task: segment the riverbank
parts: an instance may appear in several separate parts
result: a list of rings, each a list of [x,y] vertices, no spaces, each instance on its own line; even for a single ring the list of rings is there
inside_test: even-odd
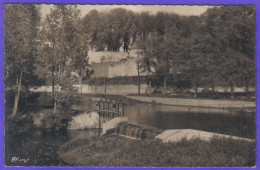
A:
[[[181,106],[198,107],[202,107],[217,108],[221,109],[230,108],[237,108],[256,107],[255,102],[243,101],[223,100],[202,99],[195,99],[177,98],[173,98],[159,97],[155,97],[135,96],[125,96],[128,98],[132,100],[135,100],[143,102],[149,102],[161,104],[170,105]]]
[[[167,92],[164,96],[161,90],[154,92],[150,95],[147,91],[148,86],[145,84],[141,84],[140,89],[140,96],[152,97],[173,98],[177,98],[198,99],[206,99],[221,100],[244,101],[255,101],[255,90],[254,88],[250,88],[249,92],[247,94],[244,88],[240,88],[236,87],[234,97],[235,98],[231,99],[230,95],[230,89],[229,89],[222,87],[217,87],[215,88],[215,92],[213,93],[207,88],[198,88],[197,94],[196,98],[194,97],[195,93],[194,89],[190,89],[190,90],[186,92],[182,90],[171,91],[167,91]],[[138,86],[136,85],[126,84],[122,84],[118,83],[120,84],[107,85],[107,86],[102,85],[102,86],[98,85],[94,86],[94,85],[83,84],[83,85],[74,84],[74,88],[78,88],[80,94],[86,94],[109,95],[118,95],[125,96],[129,95],[134,96],[138,96]],[[30,89],[31,92],[45,92],[49,93],[53,92],[51,86],[42,86],[40,87],[35,87]],[[57,86],[54,87],[58,90]],[[102,82],[104,81],[102,78]]]
[[[70,141],[61,146],[58,153],[63,161],[70,166],[74,166],[123,167],[199,167],[248,167],[255,166],[255,142],[252,142],[214,137],[208,142],[200,140],[198,137],[191,140],[182,139],[181,141],[165,144],[160,141],[138,140],[130,139],[116,135],[110,135],[108,136],[99,136],[91,139],[83,138]]]
[[[146,103],[160,104],[167,105],[177,106],[192,107],[204,108],[227,109],[233,111],[240,112],[255,113],[255,109],[256,105],[254,101],[243,100],[219,99],[196,98],[183,97],[177,96],[179,97],[169,96],[149,96],[127,95],[121,95],[101,94],[97,94],[90,93],[86,94],[81,94],[78,99],[76,102],[84,101],[90,98],[103,99],[110,99],[114,100],[121,101],[127,104]],[[51,95],[50,93],[42,92],[36,92],[42,94],[39,96],[41,96],[38,100],[38,101],[42,106],[45,105],[51,105]]]

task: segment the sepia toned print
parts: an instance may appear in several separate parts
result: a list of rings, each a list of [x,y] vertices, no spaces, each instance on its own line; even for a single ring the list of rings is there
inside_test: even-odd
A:
[[[5,80],[5,166],[54,166],[117,167],[254,167],[256,163],[256,125],[255,120],[256,110],[255,99],[256,95],[255,84],[255,6],[200,6],[146,5],[61,5],[9,4],[4,6]]]

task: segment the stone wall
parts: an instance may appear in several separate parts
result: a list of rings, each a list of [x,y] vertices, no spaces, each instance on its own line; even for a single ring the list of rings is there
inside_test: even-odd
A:
[[[92,76],[93,77],[108,77],[109,75],[109,67],[110,63],[93,63],[92,66],[92,68],[94,72]]]
[[[109,73],[108,77],[123,76],[136,76],[138,75],[137,66],[135,58],[127,58],[129,59],[125,59],[118,62],[111,63],[109,67]]]
[[[128,98],[141,101],[148,102],[153,102],[170,105],[183,106],[205,107],[221,108],[234,107],[240,107],[238,108],[247,107],[254,107],[256,106],[255,102],[239,101],[223,100],[219,100],[201,99],[190,99],[176,98],[172,98],[154,97],[149,97],[131,96],[127,96]]]
[[[92,63],[92,67],[94,72],[92,76],[92,78],[96,77],[106,77],[110,78],[118,76],[137,76],[138,74],[136,59],[137,58],[131,57],[127,57],[129,58],[122,59],[119,61],[108,62],[100,63]],[[140,73],[140,75],[144,75],[146,74]]]

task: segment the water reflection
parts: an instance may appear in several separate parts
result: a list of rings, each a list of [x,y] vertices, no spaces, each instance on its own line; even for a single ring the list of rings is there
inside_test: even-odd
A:
[[[14,134],[6,133],[5,136],[5,161],[6,165],[14,165],[11,161],[12,157],[28,158],[29,160],[28,164],[20,164],[23,166],[33,165],[34,163],[38,161],[38,159],[37,155],[34,155],[34,151],[38,151],[34,149],[36,149],[41,146],[46,148],[48,149],[48,146],[53,146],[51,147],[57,148],[67,142],[73,139],[82,138],[91,138],[91,137],[99,135],[99,130],[97,129],[81,130],[69,130],[62,132],[52,132],[47,130],[39,129],[33,129],[25,133],[20,133]],[[44,164],[48,165],[54,162],[49,162],[47,159],[44,163]],[[55,160],[57,161],[53,165],[59,164],[59,160]],[[48,156],[52,156],[54,155],[50,155]]]
[[[133,123],[146,125],[163,129],[192,129],[201,130],[218,133],[226,134],[243,137],[255,138],[255,119],[254,115],[244,114],[232,114],[225,110],[214,109],[204,108],[192,108],[171,106],[157,105],[153,105],[141,104],[139,105],[129,105],[126,107],[126,111],[125,115],[129,118],[129,122]]]

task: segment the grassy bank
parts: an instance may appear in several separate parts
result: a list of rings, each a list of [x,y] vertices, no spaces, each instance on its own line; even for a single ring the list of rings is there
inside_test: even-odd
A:
[[[196,166],[205,167],[238,167],[255,166],[256,157],[255,156],[255,142],[238,141],[230,139],[225,139],[216,137],[212,138],[209,142],[203,141],[197,138],[189,141],[185,139],[179,142],[163,144],[161,141],[152,141],[134,140],[114,135],[110,136],[96,137],[92,139],[78,139],[70,141],[61,146],[59,151],[59,155],[66,164],[73,166],[109,166],[116,167],[120,166],[137,167],[198,167]]]

